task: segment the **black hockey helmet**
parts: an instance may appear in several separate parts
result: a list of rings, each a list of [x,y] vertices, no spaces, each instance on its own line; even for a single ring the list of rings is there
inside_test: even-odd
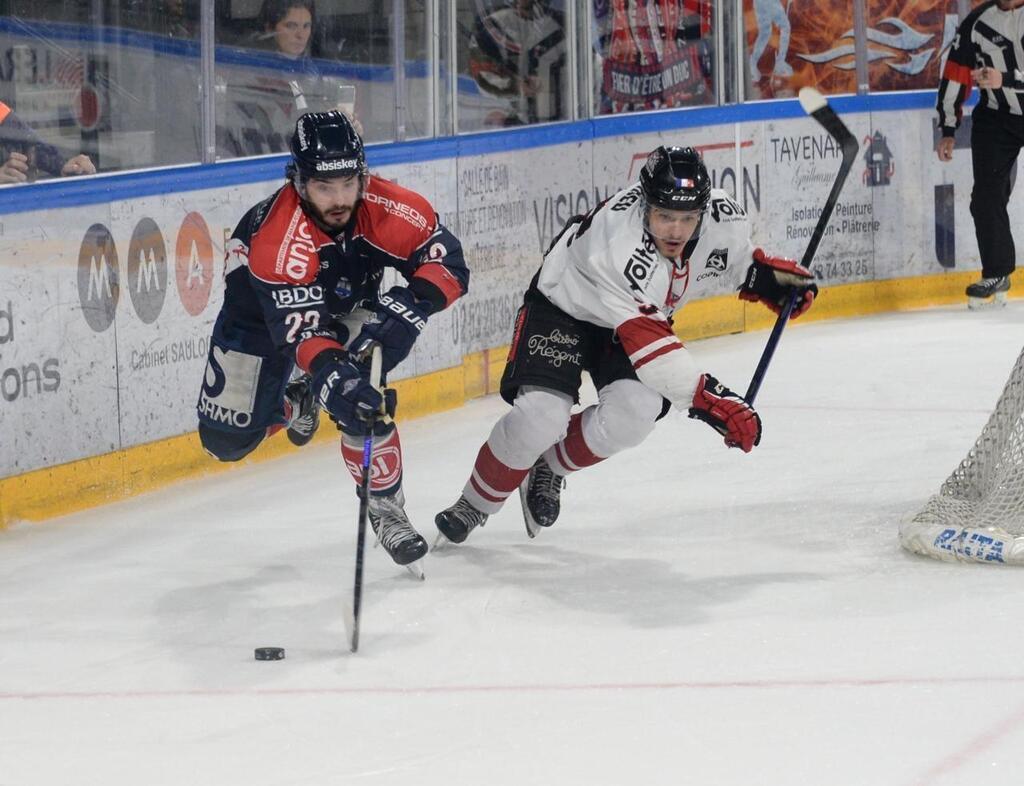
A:
[[[297,173],[304,178],[329,178],[365,175],[367,171],[363,142],[346,115],[337,109],[328,112],[303,114],[297,121],[290,147],[293,161],[289,167],[289,177]]]
[[[703,211],[710,199],[711,181],[700,154],[692,148],[660,146],[651,152],[640,174],[640,181],[646,201],[650,205],[672,210]]]

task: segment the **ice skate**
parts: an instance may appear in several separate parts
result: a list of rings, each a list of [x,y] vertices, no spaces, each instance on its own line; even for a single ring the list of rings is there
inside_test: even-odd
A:
[[[519,491],[526,530],[529,537],[534,539],[540,527],[551,527],[557,519],[560,511],[560,493],[565,484],[564,476],[555,473],[544,459],[540,458],[531,469],[528,475],[520,486]]]
[[[395,563],[406,568],[418,578],[423,579],[423,573],[416,561],[422,558],[429,550],[426,541],[412,526],[404,510],[404,493],[400,490],[391,496],[371,496],[369,506],[369,520],[378,542],[385,548]]]
[[[968,297],[968,306],[971,310],[993,305],[1002,306],[1006,305],[1007,293],[1010,288],[1010,280],[1008,276],[983,277],[980,281],[970,285],[965,289]]]
[[[309,443],[318,428],[319,422],[319,405],[311,385],[311,378],[309,374],[304,374],[286,385],[285,395],[292,408],[292,414],[286,432],[289,440],[293,445],[301,447]]]
[[[434,544],[434,549],[441,548],[444,544],[445,539],[449,542],[457,544],[463,543],[474,529],[486,523],[488,515],[476,509],[463,495],[455,503],[435,516],[435,524],[439,531],[439,535]]]

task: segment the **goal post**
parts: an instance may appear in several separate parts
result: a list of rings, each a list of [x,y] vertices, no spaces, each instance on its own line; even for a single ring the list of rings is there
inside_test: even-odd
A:
[[[992,414],[966,457],[919,512],[902,520],[899,530],[900,544],[908,550],[942,560],[1024,565],[1024,351],[1022,351]]]

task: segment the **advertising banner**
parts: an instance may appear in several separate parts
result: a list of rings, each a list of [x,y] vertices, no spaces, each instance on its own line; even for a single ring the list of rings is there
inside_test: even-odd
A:
[[[524,292],[541,262],[542,254],[570,216],[588,212],[605,195],[594,194],[590,143],[459,158],[458,163],[459,210],[458,228],[472,271],[470,294],[455,305],[453,338],[465,354],[509,343],[513,322]]]

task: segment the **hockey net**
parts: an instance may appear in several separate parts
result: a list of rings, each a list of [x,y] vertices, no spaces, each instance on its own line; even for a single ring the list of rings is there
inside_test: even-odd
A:
[[[1021,352],[996,407],[971,450],[952,474],[919,512],[900,523],[900,544],[910,551],[949,561],[991,562],[1024,565],[1024,351]]]

